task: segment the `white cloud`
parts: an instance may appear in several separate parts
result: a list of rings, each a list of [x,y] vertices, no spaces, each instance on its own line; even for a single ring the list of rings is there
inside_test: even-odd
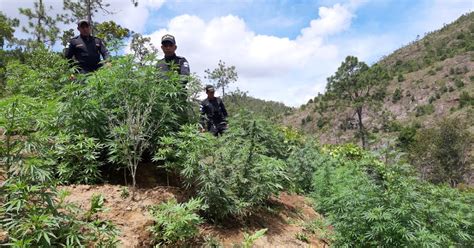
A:
[[[216,17],[206,22],[197,16],[189,15],[183,15],[173,18],[166,27],[149,35],[156,46],[160,46],[160,38],[168,32],[176,36],[178,48],[177,54],[184,56],[190,61],[191,70],[203,76],[206,68],[212,69],[216,67],[219,60],[225,61],[227,65],[235,65],[239,75],[239,81],[233,86],[249,92],[252,95],[264,99],[282,101],[289,105],[296,106],[305,102],[316,95],[318,91],[322,92],[326,83],[326,78],[336,69],[338,64],[343,58],[339,48],[326,42],[327,37],[342,32],[350,27],[351,21],[354,15],[347,5],[336,4],[331,7],[319,7],[319,18],[312,20],[308,27],[304,28],[296,39],[257,34],[248,28],[244,20],[234,15]]]
[[[139,5],[135,8],[130,0],[106,0],[105,3],[109,3],[111,5],[106,8],[114,14],[109,15],[101,11],[97,12],[96,14],[95,20],[99,22],[110,20],[113,20],[117,23],[122,26],[138,32],[143,32],[150,13],[150,11],[158,9],[162,6],[165,0],[139,0]],[[18,8],[33,8],[34,1],[0,0],[0,10],[5,13],[9,18],[18,18],[20,21],[22,26],[27,24],[27,18],[24,16],[19,14]],[[48,10],[48,14],[54,16],[57,14],[64,12],[63,7],[63,0],[44,0],[43,2],[46,6],[50,6],[53,8]],[[68,25],[61,25],[60,28],[65,29],[76,28],[74,24]],[[17,35],[23,35],[21,31],[17,31]]]

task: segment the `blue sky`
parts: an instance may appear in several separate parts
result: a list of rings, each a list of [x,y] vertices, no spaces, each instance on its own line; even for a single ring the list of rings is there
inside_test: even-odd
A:
[[[255,97],[283,102],[288,105],[297,106],[306,102],[324,90],[327,77],[333,74],[344,58],[348,55],[353,55],[370,64],[413,40],[419,35],[441,28],[443,24],[452,22],[462,14],[474,10],[474,1],[470,0],[310,0],[281,1],[259,0],[206,0],[198,1],[140,0],[137,8],[132,7],[129,0],[108,0],[116,14],[112,16],[99,15],[97,21],[113,20],[124,26],[149,36],[158,47],[161,36],[167,33],[175,34],[178,45],[178,54],[186,57],[190,61],[191,70],[202,77],[206,68],[215,68],[220,58],[230,65],[236,65],[240,80],[232,86],[248,92]],[[10,16],[18,16],[16,8],[31,5],[31,1],[21,0],[0,0],[0,9]],[[61,12],[61,0],[43,0],[48,4],[52,4],[56,12]]]

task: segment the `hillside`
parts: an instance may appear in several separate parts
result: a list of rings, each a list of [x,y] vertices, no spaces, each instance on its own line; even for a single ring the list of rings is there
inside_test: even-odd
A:
[[[224,97],[224,101],[226,105],[227,111],[232,114],[238,114],[240,109],[244,109],[250,111],[255,114],[269,119],[274,119],[278,120],[282,119],[284,115],[290,114],[294,109],[283,104],[283,103],[272,101],[268,101],[260,99],[250,96],[245,92],[239,90],[230,93]]]
[[[363,121],[373,133],[380,133],[372,136],[372,143],[377,143],[381,138],[393,136],[389,134],[383,134],[399,130],[400,126],[414,125],[425,127],[431,127],[435,121],[445,117],[459,117],[467,122],[473,123],[474,117],[472,103],[474,91],[474,14],[473,11],[439,30],[428,34],[424,37],[409,44],[395,51],[391,54],[381,59],[377,64],[382,65],[389,73],[391,79],[388,84],[381,108],[367,111]],[[346,141],[353,141],[354,132],[356,128],[355,113],[349,109],[343,110],[333,108],[329,95],[319,95],[284,119],[284,123],[303,130],[307,133],[317,136],[322,143],[340,143]],[[473,131],[472,123],[469,129]]]

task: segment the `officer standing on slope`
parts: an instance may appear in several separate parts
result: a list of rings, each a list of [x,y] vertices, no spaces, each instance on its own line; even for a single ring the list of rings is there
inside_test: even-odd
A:
[[[228,114],[225,108],[223,101],[218,97],[214,97],[215,89],[212,85],[206,85],[205,89],[207,96],[207,98],[201,102],[200,110],[201,114],[201,119],[200,124],[201,132],[208,131],[215,135],[215,136],[222,135],[227,128],[227,120]]]
[[[184,57],[178,56],[175,54],[177,48],[176,43],[175,37],[169,34],[167,34],[162,37],[161,44],[162,44],[161,48],[165,56],[163,59],[159,60],[157,65],[161,72],[168,72],[174,69],[178,74],[182,76],[181,81],[184,87],[188,81],[188,77],[190,74],[190,70],[188,61]]]
[[[71,59],[74,57],[79,68],[79,73],[83,74],[95,71],[103,65],[99,62],[101,54],[104,60],[109,59],[109,53],[103,41],[100,39],[91,35],[91,29],[89,21],[83,19],[78,22],[78,28],[80,35],[73,38],[69,41],[68,47],[65,52],[65,56],[67,59]]]

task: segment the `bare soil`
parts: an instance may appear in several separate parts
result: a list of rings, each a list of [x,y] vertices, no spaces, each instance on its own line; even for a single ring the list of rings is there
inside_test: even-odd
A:
[[[244,221],[232,221],[218,225],[207,223],[200,225],[200,239],[189,246],[205,246],[204,237],[211,236],[225,247],[231,247],[242,242],[244,233],[252,234],[256,231],[264,228],[268,229],[266,235],[256,241],[254,247],[324,247],[328,246],[326,241],[317,238],[317,235],[307,235],[308,243],[297,239],[297,234],[303,233],[303,223],[320,217],[313,209],[303,196],[282,193],[279,197],[275,197],[268,201],[267,208],[263,208],[254,215],[249,217]],[[135,200],[131,200],[131,194],[127,197],[123,197],[124,186],[106,184],[102,185],[75,185],[61,187],[71,192],[66,201],[75,203],[85,210],[90,206],[90,200],[94,194],[102,194],[105,199],[105,206],[108,210],[99,214],[99,218],[111,220],[121,231],[119,239],[122,247],[151,247],[151,237],[148,228],[153,224],[153,220],[148,211],[148,207],[175,198],[179,201],[186,200],[185,192],[178,187],[158,186],[150,188],[140,188],[136,190]]]

